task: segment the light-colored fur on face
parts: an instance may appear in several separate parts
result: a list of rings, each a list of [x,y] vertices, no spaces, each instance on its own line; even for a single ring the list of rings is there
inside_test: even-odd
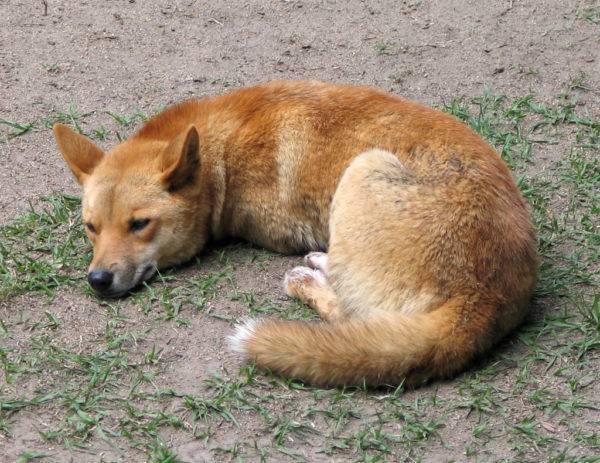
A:
[[[132,143],[125,142],[106,154],[80,135],[73,132],[68,127],[57,125],[55,132],[64,156],[79,182],[83,185],[82,217],[86,232],[94,247],[94,256],[88,271],[107,270],[114,274],[113,284],[102,296],[120,296],[149,278],[160,268],[178,264],[194,256],[205,243],[207,235],[207,220],[210,207],[203,207],[194,199],[205,190],[197,183],[199,157],[197,140],[190,148],[184,139],[169,143],[157,140],[149,140]],[[132,230],[132,223],[136,220],[147,220],[148,224],[141,230]],[[190,128],[190,134],[197,139],[196,129]],[[197,150],[190,154],[185,150]]]

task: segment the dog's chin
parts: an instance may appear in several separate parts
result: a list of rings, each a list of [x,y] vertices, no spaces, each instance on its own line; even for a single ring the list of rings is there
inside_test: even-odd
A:
[[[95,291],[96,296],[103,299],[115,299],[123,297],[127,295],[128,295],[132,288],[127,288],[129,289],[104,292],[99,292]]]

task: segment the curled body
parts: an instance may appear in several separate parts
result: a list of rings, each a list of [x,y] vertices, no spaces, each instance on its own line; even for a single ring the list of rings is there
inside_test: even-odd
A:
[[[181,103],[154,117],[135,135],[107,153],[62,125],[55,128],[58,143],[67,162],[84,188],[83,216],[95,248],[90,272],[112,272],[111,284],[98,290],[106,295],[121,295],[152,274],[152,270],[191,258],[210,240],[236,236],[283,253],[309,253],[303,266],[288,271],[284,284],[286,292],[307,302],[324,318],[320,323],[253,320],[239,326],[230,338],[231,348],[263,367],[319,385],[348,384],[420,384],[428,379],[455,374],[518,325],[526,314],[537,271],[536,240],[527,207],[508,169],[493,149],[464,124],[439,111],[366,87],[342,86],[309,81],[288,82],[282,81],[236,91],[226,95]]]

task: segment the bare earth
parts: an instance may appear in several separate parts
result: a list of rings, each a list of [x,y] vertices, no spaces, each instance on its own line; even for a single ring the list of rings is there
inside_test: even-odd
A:
[[[458,378],[411,391],[319,390],[256,371],[237,372],[242,365],[224,347],[232,322],[249,315],[304,318],[311,315],[297,303],[284,297],[279,285],[285,271],[300,262],[299,257],[280,256],[241,243],[208,250],[197,263],[167,273],[165,282],[157,279],[146,289],[125,300],[105,303],[89,295],[84,280],[84,266],[74,268],[74,281],[61,285],[49,296],[40,291],[21,291],[4,299],[0,295],[0,461],[600,461],[598,337],[579,358],[574,352],[551,360],[547,352],[558,352],[571,331],[549,324],[543,329],[543,355],[528,340],[540,320],[576,312],[568,297],[542,292],[534,305],[531,325],[499,346],[499,353]],[[57,192],[78,195],[79,189],[55,148],[51,131],[46,126],[48,118],[78,124],[102,146],[110,147],[142,122],[135,114],[152,114],[164,106],[194,96],[211,95],[273,79],[317,79],[345,83],[367,84],[439,107],[458,97],[472,98],[485,94],[486,88],[511,100],[534,93],[536,101],[553,106],[568,87],[577,96],[577,113],[597,122],[600,116],[600,4],[597,1],[232,1],[229,2],[130,0],[88,1],[41,1],[0,0],[0,225],[10,224],[27,211],[30,203]],[[552,143],[535,144],[530,159],[519,171],[529,179],[562,178],[554,168],[568,164],[571,129],[558,133]],[[586,406],[554,408],[539,405],[535,396],[557,398],[552,404],[578,400]],[[579,379],[575,387],[559,372],[569,354]],[[103,365],[96,373],[107,383],[101,386],[87,374],[96,367],[80,357],[89,355]],[[548,205],[558,214],[568,208],[566,196],[553,196]],[[21,406],[14,402],[56,393],[41,402]],[[598,289],[585,287],[574,293],[588,301]],[[117,354],[111,342],[123,337]]]

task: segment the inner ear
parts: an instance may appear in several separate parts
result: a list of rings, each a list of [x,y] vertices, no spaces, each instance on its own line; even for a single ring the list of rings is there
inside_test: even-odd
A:
[[[175,191],[193,182],[200,166],[199,137],[197,130],[192,124],[188,129],[176,137],[167,147],[162,154],[161,159],[161,179],[169,191]]]
[[[79,183],[83,185],[94,169],[104,156],[104,152],[86,137],[74,131],[69,127],[63,124],[57,123],[53,127],[55,138],[58,146],[65,160]]]

